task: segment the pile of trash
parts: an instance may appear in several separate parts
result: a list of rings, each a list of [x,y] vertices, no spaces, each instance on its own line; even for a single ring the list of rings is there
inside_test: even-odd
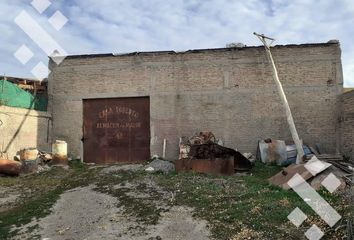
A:
[[[66,151],[67,146],[65,141],[56,141],[53,145],[53,149],[52,153],[43,152],[35,148],[29,148],[20,150],[13,160],[9,159],[2,154],[0,156],[0,175],[11,176],[15,176],[31,174],[38,173],[45,171],[50,170],[51,166],[67,166],[68,162],[68,159]]]
[[[295,165],[297,152],[294,144],[290,143],[286,144],[286,141],[266,139],[259,142],[257,153],[257,159],[266,164],[275,164],[286,167],[281,171],[269,179],[269,182],[274,185],[281,187],[287,190],[291,188],[288,183],[297,173],[314,188],[317,190],[322,187],[324,182],[329,181],[336,181],[336,189],[343,189],[347,185],[353,185],[354,173],[354,163],[347,161],[339,154],[327,154],[320,150],[320,147],[316,146],[316,148],[303,145],[305,155],[303,159],[304,163]]]
[[[181,138],[179,160],[176,161],[176,171],[189,171],[191,170],[196,172],[226,175],[231,175],[235,173],[235,171],[246,171],[251,169],[252,165],[251,161],[236,150],[222,146],[222,141],[216,139],[213,133],[209,132],[201,132],[189,138]]]
[[[256,158],[262,162],[268,164],[276,164],[280,166],[287,166],[291,164],[296,162],[296,158],[297,154],[296,145],[291,142],[286,143],[285,141],[281,140],[266,139],[259,141],[257,150],[257,154]],[[309,147],[303,144],[304,155],[309,159],[313,154]]]

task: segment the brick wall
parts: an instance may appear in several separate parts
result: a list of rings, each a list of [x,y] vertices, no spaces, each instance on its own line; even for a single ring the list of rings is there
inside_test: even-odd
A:
[[[189,136],[196,132],[203,130],[211,131],[229,147],[237,148],[242,152],[256,152],[257,140],[267,138],[290,139],[290,134],[273,78],[271,68],[262,47],[247,47],[239,49],[222,49],[191,51],[181,53],[167,52],[145,53],[115,56],[111,55],[76,56],[68,57],[59,67],[50,62],[51,74],[49,78],[50,107],[53,117],[53,138],[66,140],[69,144],[69,151],[75,155],[81,154],[82,120],[82,99],[139,96],[150,96],[151,108],[151,153],[161,155],[163,138],[167,138],[167,158],[177,157],[179,136]],[[328,152],[335,152],[339,146],[338,123],[339,98],[342,88],[342,70],[339,44],[311,44],[307,45],[298,45],[276,46],[272,50],[284,88],[288,98],[300,136],[304,141],[310,144],[320,143]]]
[[[343,154],[344,154],[354,160],[354,91],[344,93],[342,97],[342,109],[343,113],[342,117],[341,128],[342,143],[341,145]]]
[[[50,142],[51,140],[49,134],[50,115],[46,112],[17,108],[8,107],[4,106],[0,106],[0,132],[1,136],[0,141],[0,152],[6,152],[5,156],[7,155],[8,159],[12,159],[20,149],[34,147],[39,149],[43,151],[50,151]]]

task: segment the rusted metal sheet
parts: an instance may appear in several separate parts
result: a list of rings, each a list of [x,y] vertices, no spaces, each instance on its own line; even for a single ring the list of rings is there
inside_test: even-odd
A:
[[[50,164],[53,165],[64,165],[62,166],[68,165],[68,158],[67,156],[63,156],[58,154],[53,154],[52,160],[51,160]]]
[[[19,175],[21,170],[21,166],[22,166],[20,162],[15,161],[6,159],[0,159],[0,174],[3,174],[13,176],[17,176]]]
[[[214,159],[218,158],[228,160],[231,156],[234,160],[234,169],[243,171],[251,169],[252,165],[250,161],[242,155],[242,154],[235,150],[230,148],[224,147],[215,143],[209,142],[211,143],[196,145],[192,145],[190,148],[189,156],[193,159]]]
[[[205,173],[219,175],[230,175],[234,174],[234,161],[233,157],[229,157],[228,159],[217,158],[213,159],[181,159],[177,161],[176,160],[175,166],[177,171],[192,171],[201,173]]]
[[[83,101],[84,109],[83,113],[84,119],[83,133],[84,151],[84,161],[91,163],[109,164],[116,163],[137,163],[149,159],[150,155],[150,108],[149,97],[138,97],[136,98],[123,98],[101,99],[92,99]]]

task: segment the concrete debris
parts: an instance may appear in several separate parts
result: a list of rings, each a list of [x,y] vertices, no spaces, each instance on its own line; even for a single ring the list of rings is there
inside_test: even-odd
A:
[[[153,167],[149,167],[145,169],[145,171],[150,173],[155,172],[155,169]]]
[[[145,171],[150,172],[162,172],[166,174],[175,171],[175,166],[174,164],[170,162],[165,160],[156,159],[147,165],[148,166],[145,170]]]

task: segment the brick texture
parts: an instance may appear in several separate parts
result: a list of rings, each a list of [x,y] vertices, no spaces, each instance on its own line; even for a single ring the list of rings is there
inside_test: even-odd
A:
[[[256,152],[258,140],[266,138],[283,139],[290,139],[290,134],[275,84],[272,77],[272,71],[262,47],[248,47],[239,49],[223,49],[201,50],[179,53],[169,52],[141,53],[133,55],[108,56],[108,55],[67,57],[60,66],[50,63],[51,73],[49,79],[50,107],[53,118],[53,139],[63,139],[69,143],[69,151],[74,155],[81,155],[82,122],[82,99],[97,98],[108,98],[136,96],[150,96],[151,110],[151,153],[161,155],[163,139],[167,138],[167,158],[177,158],[179,137],[188,136],[203,130],[211,131],[229,147],[236,148],[242,152]],[[300,137],[308,144],[320,143],[328,152],[335,152],[339,146],[338,123],[340,96],[342,89],[342,77],[341,54],[339,44],[318,44],[314,45],[298,45],[276,46],[272,50],[279,74],[289,101]]]
[[[354,91],[344,93],[342,97],[342,108],[343,114],[341,120],[341,137],[342,143],[341,145],[343,154],[344,154],[354,160]]]

